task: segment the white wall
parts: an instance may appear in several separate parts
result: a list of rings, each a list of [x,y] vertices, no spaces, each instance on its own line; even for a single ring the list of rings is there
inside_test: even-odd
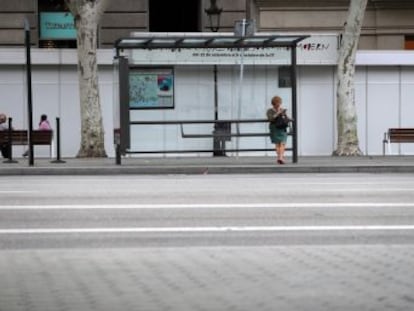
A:
[[[316,67],[300,67],[298,78],[298,151],[300,155],[331,155],[336,141],[334,123],[336,113],[335,110],[335,96],[334,73],[334,68],[330,66],[320,66]]]
[[[74,157],[78,151],[80,143],[80,114],[78,82],[76,66],[67,65],[61,66],[33,66],[32,77],[33,109],[33,125],[35,129],[41,114],[46,113],[53,128],[56,129],[56,117],[60,117],[61,133],[61,152],[63,157]],[[0,66],[0,110],[13,118],[13,127],[17,129],[24,129],[28,128],[26,72],[23,66]],[[112,129],[113,120],[112,116],[113,88],[113,70],[109,66],[100,70],[99,81],[103,114],[103,118],[105,125],[105,143],[108,154],[114,155]],[[35,146],[35,156],[44,157],[49,156],[49,146]],[[26,147],[14,146],[14,155],[19,157]]]
[[[414,126],[411,116],[414,112],[413,96],[411,91],[414,81],[414,68],[393,66],[362,66],[357,68],[356,79],[356,102],[358,117],[358,127],[361,151],[369,155],[382,155],[382,141],[384,133],[389,127],[405,127]],[[336,74],[334,66],[300,66],[298,72],[298,155],[331,155],[336,145]],[[218,82],[219,119],[262,119],[272,96],[281,95],[285,105],[291,112],[291,93],[289,88],[278,89],[278,72],[276,67],[252,66],[245,66],[244,79],[241,93],[239,87],[239,67],[219,67]],[[133,111],[134,120],[172,120],[195,119],[212,119],[214,115],[213,106],[213,79],[212,68],[207,66],[192,67],[182,66],[176,68],[176,109],[160,111]],[[212,139],[185,139],[181,138],[178,126],[154,127],[150,131],[134,128],[136,140],[131,149],[138,149],[144,145],[149,149],[165,148],[174,150],[191,149],[212,149]],[[240,138],[239,143],[236,138],[227,144],[227,149],[237,148],[237,142],[240,148],[272,148],[268,138]],[[240,132],[262,132],[267,130],[267,124],[245,124],[240,126]],[[185,126],[185,133],[211,133],[213,125]],[[414,146],[406,144],[393,146],[393,154],[414,154]],[[240,93],[241,97],[241,111],[238,110]]]
[[[412,67],[400,68],[401,81],[400,90],[401,94],[400,98],[399,117],[399,121],[398,126],[403,127],[414,127],[414,68]],[[401,154],[414,154],[414,144],[401,144],[399,150],[393,147],[393,150]]]
[[[382,140],[384,132],[390,127],[413,127],[414,103],[414,66],[400,66],[360,65],[357,70],[356,79],[356,100],[359,120],[358,125],[361,148],[365,154],[374,155],[382,154]],[[336,140],[335,77],[335,66],[318,66],[300,66],[298,72],[298,139],[299,155],[330,155],[334,149]],[[33,113],[35,126],[41,113],[47,113],[54,127],[56,117],[61,117],[61,131],[62,157],[74,157],[78,151],[80,138],[80,123],[77,73],[75,64],[43,64],[33,64]],[[276,67],[256,66],[245,66],[244,81],[240,93],[239,82],[239,67],[219,66],[218,85],[219,119],[238,118],[247,119],[264,118],[272,96],[277,94],[282,96],[285,105],[291,113],[291,94],[288,88],[278,89],[278,72]],[[141,120],[214,119],[213,66],[176,66],[175,110],[132,111],[132,119]],[[11,64],[0,59],[0,110],[13,118],[15,128],[27,128],[26,74],[22,63]],[[178,126],[150,127],[134,128],[132,135],[132,149],[211,149],[213,139],[182,139]],[[105,130],[105,145],[109,156],[114,156],[112,129],[113,131],[114,73],[111,65],[106,62],[100,69],[99,81]],[[267,138],[255,138],[241,138],[238,145],[242,148],[272,148]],[[393,145],[393,154],[414,154],[414,144]],[[184,127],[187,133],[211,133],[212,125]],[[244,125],[240,127],[241,132],[267,131],[267,124],[260,125]],[[47,156],[49,151],[47,147],[36,146],[36,156]],[[24,147],[16,147],[15,156],[24,151]],[[228,144],[228,148],[236,147],[236,140]],[[239,113],[239,94],[241,94],[241,109]]]
[[[412,91],[414,80],[414,67],[409,66],[405,67],[395,66],[368,66],[358,68],[356,78],[356,97],[358,116],[358,126],[361,148],[364,154],[373,155],[382,154],[382,140],[387,129],[393,127],[414,127],[414,95]],[[414,154],[414,146],[411,144],[392,144],[392,150],[393,154]]]

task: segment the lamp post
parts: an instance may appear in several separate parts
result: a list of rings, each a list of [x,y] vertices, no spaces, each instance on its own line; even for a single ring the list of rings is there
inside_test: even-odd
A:
[[[28,132],[29,154],[29,166],[34,166],[34,156],[33,154],[34,150],[32,140],[33,122],[32,93],[31,65],[31,50],[30,43],[31,45],[30,34],[30,26],[29,22],[27,18],[24,19],[25,37],[26,59],[26,67],[27,85],[27,89],[28,119]]]
[[[205,13],[209,16],[209,27],[212,32],[217,32],[220,27],[220,17],[223,9],[217,6],[216,0],[210,0],[210,7],[207,9],[205,9]],[[217,78],[217,65],[214,65],[213,69],[214,79],[214,120],[217,121],[218,119],[218,101]],[[213,150],[214,148],[213,155],[216,156],[224,156],[224,150],[220,147],[220,143],[223,138],[217,137],[213,137]],[[216,122],[214,126],[216,134],[218,131],[218,123]]]

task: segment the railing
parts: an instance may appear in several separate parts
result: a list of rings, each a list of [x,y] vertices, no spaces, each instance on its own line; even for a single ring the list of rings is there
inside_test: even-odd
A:
[[[139,125],[143,126],[148,125],[180,125],[181,138],[197,138],[201,139],[208,138],[213,138],[213,149],[204,149],[156,150],[121,150],[120,145],[120,138],[121,132],[118,128],[114,130],[114,137],[117,137],[114,141],[116,150],[116,163],[121,165],[121,154],[147,154],[166,153],[198,153],[211,152],[215,155],[225,155],[225,152],[255,152],[274,151],[274,147],[270,148],[238,148],[226,149],[225,146],[226,141],[230,141],[234,137],[268,137],[270,132],[240,132],[238,124],[268,123],[268,119],[246,119],[242,120],[228,119],[222,120],[173,120],[163,121],[159,120],[153,121],[131,121],[130,126],[135,125]],[[214,130],[210,133],[201,133],[203,134],[185,132],[184,127],[186,125],[195,125],[197,124],[214,124]],[[236,131],[232,131],[232,126],[233,124],[237,125]],[[288,135],[293,135],[291,131],[288,131]],[[289,151],[293,149],[289,147],[285,149]]]

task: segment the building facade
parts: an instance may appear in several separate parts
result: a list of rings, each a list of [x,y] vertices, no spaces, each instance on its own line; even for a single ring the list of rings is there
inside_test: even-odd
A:
[[[334,33],[341,32],[346,18],[349,0],[227,0],[217,0],[218,7],[223,8],[220,31],[233,31],[235,21],[245,18],[256,20],[257,30],[265,32]],[[186,0],[174,1],[152,0],[112,0],[99,27],[99,48],[111,48],[118,38],[128,36],[132,31],[153,32],[196,32],[209,31],[208,20],[204,10],[210,6],[210,0]],[[360,49],[366,49],[397,50],[414,48],[414,23],[412,17],[414,13],[414,0],[369,0],[362,30]],[[53,47],[53,40],[58,47],[58,41],[64,41],[62,37],[49,40],[42,37],[43,29],[42,19],[45,12],[62,12],[67,11],[64,4],[64,0],[22,0],[18,1],[6,0],[0,2],[0,46],[20,46],[24,45],[23,21],[25,17],[29,20],[32,32],[31,36],[33,46],[44,47]]]
[[[288,1],[278,0],[255,0],[255,14],[259,27],[260,31],[293,31],[297,32],[328,33],[332,32],[337,33],[341,32],[346,19],[349,0],[292,0]],[[408,0],[369,0],[363,23],[359,48],[366,50],[394,50],[413,49],[414,24],[412,17],[414,10],[414,1]]]

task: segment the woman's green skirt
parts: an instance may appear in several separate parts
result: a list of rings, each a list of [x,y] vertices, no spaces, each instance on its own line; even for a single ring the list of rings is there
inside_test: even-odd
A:
[[[275,144],[281,144],[281,143],[285,144],[287,140],[287,133],[286,129],[277,129],[273,123],[270,123],[269,127],[270,133],[270,138],[272,143]]]

